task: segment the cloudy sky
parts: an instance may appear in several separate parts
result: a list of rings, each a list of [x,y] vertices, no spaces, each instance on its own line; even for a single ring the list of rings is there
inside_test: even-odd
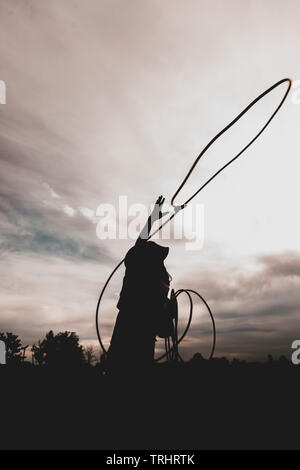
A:
[[[287,76],[299,81],[300,5],[296,0],[279,1],[195,0],[0,0],[0,79],[6,82],[6,104],[0,104],[0,329],[20,334],[24,344],[31,344],[44,336],[48,329],[76,331],[84,344],[97,344],[94,323],[94,313],[98,295],[107,276],[132,244],[132,240],[98,240],[96,209],[102,203],[117,204],[120,195],[128,196],[128,205],[140,203],[149,206],[160,193],[169,201],[196,156],[211,138],[257,95],[277,81]],[[161,240],[171,250],[165,265],[173,277],[173,288],[190,287],[200,292],[210,304],[215,315],[218,333],[216,354],[261,359],[269,353],[289,355],[291,342],[299,336],[300,290],[299,150],[300,94],[294,87],[281,111],[260,139],[235,163],[206,188],[190,205],[202,204],[204,218],[199,229],[205,236],[202,250],[187,251],[185,243],[177,240]],[[247,143],[271,114],[286,90],[284,85],[264,100],[209,151],[184,189],[180,202]],[[197,351],[208,354],[211,337],[210,326],[203,308],[196,304],[193,328],[184,346],[185,358]],[[108,344],[116,312],[115,306],[124,272],[120,271],[109,288],[100,317],[104,340]],[[181,299],[182,325],[186,317],[186,303]]]

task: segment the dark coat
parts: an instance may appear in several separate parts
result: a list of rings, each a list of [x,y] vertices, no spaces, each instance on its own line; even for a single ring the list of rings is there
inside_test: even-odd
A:
[[[155,243],[140,240],[136,245],[129,250],[125,258],[125,264],[126,270],[122,288],[117,306],[119,310],[114,329],[108,354],[108,361],[114,366],[134,365],[143,367],[153,363],[154,357],[155,338],[157,334],[159,321],[168,299],[169,276],[164,265],[164,260],[170,250]]]

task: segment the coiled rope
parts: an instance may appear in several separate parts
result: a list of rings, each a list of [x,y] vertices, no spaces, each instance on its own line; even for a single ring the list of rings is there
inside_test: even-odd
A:
[[[208,304],[204,298],[200,294],[194,290],[190,289],[180,289],[176,291],[177,292],[172,291],[171,296],[171,300],[174,305],[174,309],[175,313],[173,321],[173,331],[169,338],[165,338],[165,350],[166,352],[154,360],[157,362],[166,357],[168,361],[183,361],[178,351],[178,346],[186,335],[190,327],[192,321],[193,307],[193,302],[192,298],[191,293],[199,297],[206,307],[208,311],[211,320],[212,326],[212,337],[213,337],[211,349],[208,359],[210,360],[213,357],[216,343],[216,330],[214,318],[211,310]],[[178,340],[178,310],[177,297],[184,292],[189,298],[190,306],[189,317],[185,328],[182,334]]]

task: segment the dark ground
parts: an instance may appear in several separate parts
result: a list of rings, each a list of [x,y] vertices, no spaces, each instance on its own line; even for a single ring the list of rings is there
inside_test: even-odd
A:
[[[1,428],[0,449],[159,449],[300,449],[300,435],[298,431],[300,422],[299,402],[300,398],[300,367],[294,366],[287,361],[276,361],[264,364],[244,364],[230,365],[224,360],[215,360],[209,363],[205,361],[196,361],[185,364],[161,365],[149,376],[138,375],[115,378],[101,375],[98,369],[85,367],[75,370],[51,370],[46,367],[34,367],[26,363],[17,367],[0,366],[1,402]]]

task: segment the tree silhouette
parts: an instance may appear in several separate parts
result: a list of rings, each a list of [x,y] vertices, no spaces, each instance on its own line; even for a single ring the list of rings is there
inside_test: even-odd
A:
[[[97,360],[97,355],[95,351],[95,348],[91,345],[90,345],[84,348],[84,354],[85,360],[88,366],[92,366]]]
[[[4,341],[6,348],[6,362],[9,363],[18,363],[21,361],[22,353],[22,348],[21,341],[18,336],[10,332],[0,332],[0,340]]]
[[[42,341],[39,341],[37,345],[32,346],[33,359],[40,365],[46,365],[58,367],[65,367],[63,366],[74,367],[81,365],[84,361],[84,352],[83,348],[79,343],[79,336],[74,332],[60,332],[55,335],[51,329]]]

